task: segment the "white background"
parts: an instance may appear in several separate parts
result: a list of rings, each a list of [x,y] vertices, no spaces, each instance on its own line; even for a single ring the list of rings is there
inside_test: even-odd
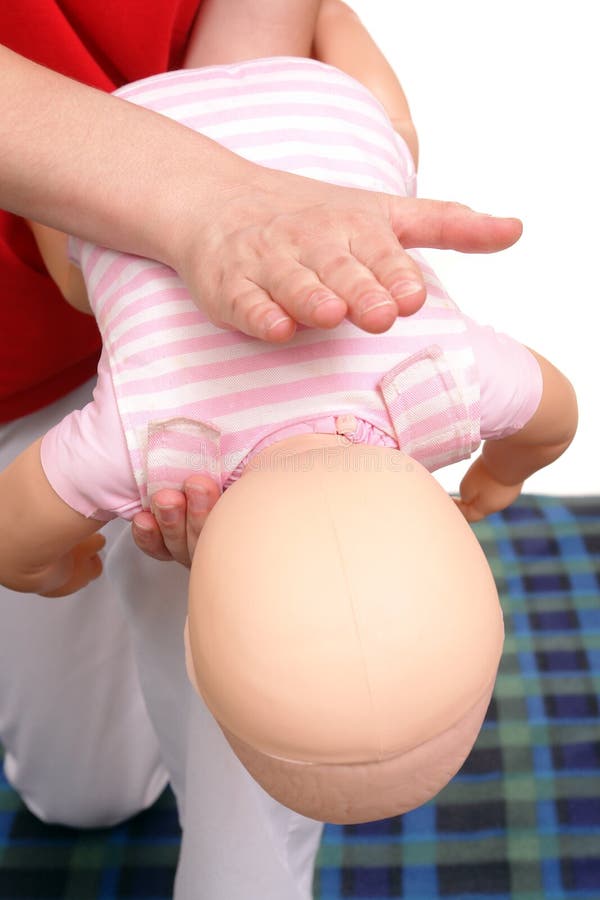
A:
[[[393,66],[407,94],[420,139],[419,196],[458,200],[478,210],[521,217],[526,228],[519,244],[502,254],[481,257],[436,251],[426,252],[450,293],[466,313],[515,337],[547,357],[571,379],[577,392],[580,410],[579,433],[567,453],[550,467],[535,474],[526,484],[526,492],[549,494],[600,494],[599,444],[600,328],[600,69],[595,0],[505,0],[493,3],[480,0],[349,0]],[[440,473],[441,482],[454,491],[467,464],[462,463]]]

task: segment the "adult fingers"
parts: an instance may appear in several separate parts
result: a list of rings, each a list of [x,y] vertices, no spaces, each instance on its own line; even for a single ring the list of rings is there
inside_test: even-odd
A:
[[[341,250],[331,245],[325,245],[318,248],[314,247],[306,257],[307,263],[316,270],[321,280],[337,294],[344,297],[348,306],[348,318],[360,327],[369,332],[379,332],[387,330],[392,325],[398,314],[397,305],[388,292],[365,266],[353,256],[348,247]]]
[[[404,247],[425,247],[483,253],[505,249],[515,243],[522,235],[522,223],[514,217],[502,218],[476,212],[459,203],[444,201],[398,198],[387,195],[380,195],[380,201],[387,209],[394,232]]]
[[[264,286],[248,277],[237,278],[233,276],[223,283],[223,289],[218,299],[219,307],[217,316],[213,312],[212,320],[218,325],[236,329],[250,336],[276,343],[288,341],[295,334],[296,323],[293,317],[281,306],[274,301]]]
[[[212,317],[215,323],[235,328],[259,339],[274,342],[283,342],[292,338],[297,324],[325,328],[335,327],[343,320],[348,310],[347,303],[320,281],[313,269],[297,261],[298,248],[290,243],[288,234],[283,234],[281,240],[273,241],[273,249],[263,255],[255,252],[248,259],[245,266],[232,266],[232,270],[222,281],[219,293],[213,300],[213,305],[219,312]]]
[[[219,488],[213,480],[206,476],[191,476],[184,484],[182,492],[169,489],[164,489],[156,492],[152,499],[152,512],[144,511],[134,517],[132,533],[138,548],[155,559],[165,561],[175,560],[186,567],[190,566],[196,543],[208,515],[220,495]]]
[[[169,489],[164,489],[153,495],[151,503],[151,513],[141,513],[134,517],[133,536],[137,545],[141,550],[157,560],[174,560],[189,567],[189,556],[187,548],[186,519],[186,499],[182,492]]]
[[[348,318],[356,325],[366,331],[373,333],[383,332],[390,328],[399,314],[408,314],[416,311],[426,299],[422,276],[416,264],[403,250],[387,227],[380,229],[365,229],[350,240],[347,247],[341,250],[334,245],[325,244],[311,249],[305,257],[306,263],[315,269],[322,282],[346,300],[348,307]]]
[[[371,275],[385,288],[397,307],[397,314],[404,316],[414,313],[422,306],[427,296],[420,267],[404,249],[390,229],[371,229],[366,227],[357,231],[350,243],[350,248],[354,257],[363,264]]]
[[[279,266],[274,262],[272,253],[265,255],[260,280],[271,296],[299,322],[314,327],[334,327],[346,316],[355,324],[369,332],[381,332],[390,328],[398,314],[405,315],[413,313],[423,304],[426,295],[421,270],[400,245],[387,216],[378,209],[363,210],[359,208],[315,207],[312,211],[314,220],[307,215],[289,219],[288,255]]]
[[[313,327],[332,328],[342,321],[347,311],[346,303],[320,283],[314,273],[295,263],[293,259],[286,258],[281,260],[279,269],[275,260],[270,260],[271,267],[252,275],[256,280],[246,277],[237,282],[233,278],[224,284],[224,301],[221,305],[218,316],[212,316],[215,324],[236,329],[259,339],[274,343],[288,342],[295,333],[297,323]],[[281,268],[286,270],[285,276],[281,276]]]
[[[188,556],[191,564],[197,540],[205,524],[209,514],[219,498],[220,490],[216,482],[207,476],[193,475],[184,482],[184,491],[187,502],[186,533]]]
[[[337,234],[333,229],[317,240],[306,240],[289,249],[284,248],[280,256],[270,255],[264,259],[256,279],[269,296],[297,322],[312,327],[333,328],[346,317],[368,332],[381,332],[390,328],[398,314],[405,315],[415,312],[424,303],[425,293],[422,275],[417,265],[403,249],[385,219],[353,214]]]
[[[135,543],[138,548],[149,556],[160,561],[173,561],[173,556],[167,548],[163,539],[159,525],[154,515],[148,511],[144,511],[135,515],[132,524],[132,535]]]
[[[312,327],[333,328],[343,320],[348,311],[347,303],[343,300],[328,286],[321,281],[313,268],[298,262],[294,255],[298,251],[294,248],[285,248],[279,257],[272,254],[263,261],[257,278],[268,295],[298,323]]]
[[[202,254],[203,266],[199,268],[195,256],[191,266],[182,268],[193,296],[203,297],[204,305],[214,324],[233,328],[269,342],[285,342],[294,335],[296,323],[323,328],[335,327],[346,315],[358,326],[370,332],[381,332],[391,327],[397,315],[408,315],[418,310],[426,298],[421,272],[403,247],[452,248],[469,252],[489,252],[510,246],[521,234],[521,223],[515,219],[501,219],[479,214],[458,203],[402,198],[366,192],[356,192],[355,206],[338,203],[335,196],[331,203],[317,203],[279,214],[271,212],[260,222],[249,226],[243,216]]]

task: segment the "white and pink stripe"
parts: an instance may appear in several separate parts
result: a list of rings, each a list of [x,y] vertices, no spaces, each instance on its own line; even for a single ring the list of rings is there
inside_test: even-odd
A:
[[[398,443],[432,469],[470,454],[479,441],[479,384],[464,321],[432,271],[416,253],[429,289],[424,309],[380,336],[367,335],[347,322],[331,333],[300,328],[294,340],[286,347],[267,345],[243,335],[218,329],[196,308],[180,279],[164,265],[74,241],[71,253],[81,266],[109,358],[117,402],[142,501],[158,486],[175,485],[191,470],[212,471],[224,486],[252,449],[288,425],[347,414],[369,423],[387,440]],[[313,61],[279,58],[155,76],[119,90],[119,96],[181,121],[257,163],[332,182],[407,196],[414,192],[414,168],[406,145],[394,132],[381,105],[361,85],[336,70]]]

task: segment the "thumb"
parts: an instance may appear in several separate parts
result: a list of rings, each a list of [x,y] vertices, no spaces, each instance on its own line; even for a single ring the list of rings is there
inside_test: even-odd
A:
[[[404,247],[425,247],[441,249],[452,249],[464,252],[494,252],[511,247],[522,235],[522,223],[516,218],[496,217],[473,211],[468,207],[455,202],[404,198],[383,195],[388,207],[388,213],[394,232]]]

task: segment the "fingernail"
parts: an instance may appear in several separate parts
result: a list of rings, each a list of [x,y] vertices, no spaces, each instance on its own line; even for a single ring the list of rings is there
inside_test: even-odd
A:
[[[161,506],[157,504],[156,509],[158,514],[158,518],[165,524],[169,525],[174,523],[178,520],[179,511],[176,507],[166,506]]]
[[[397,283],[391,288],[390,293],[396,298],[401,299],[405,297],[411,296],[419,292],[424,288],[421,282],[409,280],[404,280]]]
[[[149,523],[143,522],[133,522],[133,528],[137,531],[144,535],[150,534],[153,530],[153,526]]]
[[[282,323],[290,323],[290,317],[288,316],[282,315],[276,312],[272,312],[267,315],[265,321],[267,332],[272,330]]]
[[[188,488],[186,493],[191,511],[195,513],[206,513],[209,508],[209,497],[207,493],[200,488]]]
[[[315,310],[324,304],[333,301],[339,304],[344,302],[335,294],[327,292],[328,293],[319,293],[312,295],[308,304],[311,310]]]
[[[395,305],[392,299],[388,298],[379,298],[373,302],[369,305],[367,305],[361,310],[361,314],[364,315],[374,310],[375,309],[388,306],[389,307],[394,307]]]

